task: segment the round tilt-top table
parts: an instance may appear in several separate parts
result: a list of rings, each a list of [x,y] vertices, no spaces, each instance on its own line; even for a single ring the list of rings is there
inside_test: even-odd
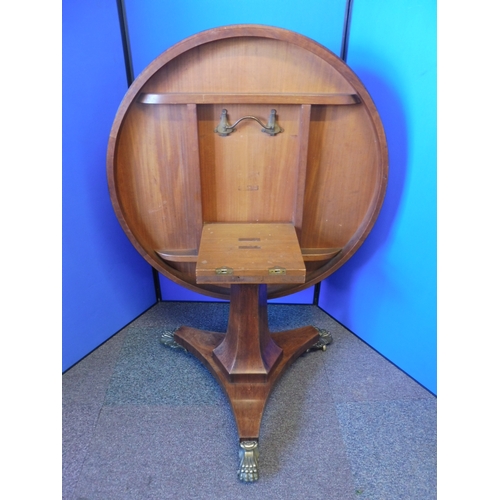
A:
[[[384,198],[388,172],[388,153],[383,127],[372,99],[354,72],[329,50],[308,38],[287,30],[257,25],[236,25],[206,30],[180,42],[157,57],[132,84],[119,107],[110,135],[107,159],[107,175],[112,204],[123,229],[139,253],[159,272],[186,288],[209,296],[231,300],[226,334],[182,326],[162,339],[173,348],[181,346],[201,360],[221,385],[232,405],[240,440],[240,463],[237,476],[244,482],[258,479],[258,445],[260,424],[267,399],[278,378],[296,358],[311,348],[323,348],[330,340],[329,333],[312,326],[272,334],[268,328],[267,299],[294,293],[316,284],[344,264],[361,245],[374,224]]]

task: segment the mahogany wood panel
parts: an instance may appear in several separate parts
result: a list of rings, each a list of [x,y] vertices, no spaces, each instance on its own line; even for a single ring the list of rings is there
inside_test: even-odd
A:
[[[305,36],[298,45],[269,37],[273,32],[271,28],[264,29],[263,36],[240,36],[247,30],[243,28],[232,32],[236,35],[221,39],[222,30],[211,30],[215,37],[212,41],[200,44],[180,54],[149,78],[147,83],[142,89],[142,93],[176,93],[215,94],[219,93],[236,94],[292,94],[296,93],[311,94],[356,94],[355,89],[341,73],[332,69],[331,65],[321,57],[304,48]],[[276,34],[291,33],[284,30],[273,30]]]
[[[295,205],[293,217],[293,221],[298,235],[299,242],[302,242],[302,230],[303,224],[304,202],[308,154],[311,111],[311,105],[305,104],[300,107],[299,124],[299,141],[297,155],[297,179],[295,185]]]
[[[107,165],[111,199],[121,225],[136,248],[149,263],[172,280],[195,291],[220,298],[229,298],[229,284],[196,284],[196,264],[203,224],[221,222],[269,222],[294,223],[306,266],[305,283],[277,283],[267,286],[270,298],[295,292],[312,285],[338,269],[360,246],[374,224],[382,203],[387,182],[388,158],[384,132],[375,106],[365,88],[350,68],[331,52],[310,39],[286,30],[255,25],[236,25],[206,31],[193,36],[170,48],[153,61],[133,83],[120,106],[110,134]],[[254,115],[266,124],[271,109],[277,109],[277,123],[285,130],[275,136],[264,134],[254,120],[242,121],[230,135],[222,137],[215,133],[222,109],[227,109],[231,124],[244,115]]]
[[[219,121],[222,107],[218,105],[200,105],[198,111],[200,144],[203,218],[205,222],[291,222],[295,201],[295,177],[297,177],[298,128],[299,106],[280,105],[275,107],[279,124],[286,131],[273,137],[261,132],[261,128],[254,120],[242,121],[233,133],[225,138],[214,133],[214,128]],[[256,116],[266,124],[271,108],[267,105],[238,105],[226,105],[231,124],[242,116]]]
[[[294,226],[290,223],[217,223],[215,224],[206,224],[203,229],[196,270],[196,283],[303,283],[305,279],[305,267]],[[277,267],[284,270],[284,274],[270,274],[269,270]],[[217,274],[217,269],[230,268],[230,274]]]

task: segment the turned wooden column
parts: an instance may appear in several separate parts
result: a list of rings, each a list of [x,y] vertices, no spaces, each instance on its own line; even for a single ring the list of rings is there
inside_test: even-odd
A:
[[[223,341],[213,352],[214,359],[223,371],[228,375],[231,382],[243,381],[254,382],[266,382],[269,375],[283,354],[282,350],[271,338],[268,325],[267,302],[267,284],[250,284],[246,285],[232,284],[231,289],[231,297],[229,318],[226,336]]]

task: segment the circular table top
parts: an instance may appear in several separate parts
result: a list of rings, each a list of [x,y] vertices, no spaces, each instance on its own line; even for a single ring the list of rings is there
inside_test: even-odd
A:
[[[269,298],[278,297],[299,291],[327,277],[347,261],[360,246],[373,226],[381,207],[387,183],[388,156],[384,130],[374,103],[359,79],[347,65],[329,50],[310,39],[287,30],[257,25],[234,25],[201,32],[176,44],[153,61],[133,83],[119,107],[109,138],[107,165],[109,190],[115,212],[125,232],[137,250],[157,270],[175,282],[197,292],[220,298],[229,298],[229,285],[196,283],[196,265],[203,225],[209,223],[290,223],[294,224],[306,269],[305,283],[268,284]]]

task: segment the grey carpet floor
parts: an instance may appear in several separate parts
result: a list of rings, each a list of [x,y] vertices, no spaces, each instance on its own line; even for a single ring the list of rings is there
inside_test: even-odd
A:
[[[160,343],[161,332],[183,325],[221,332],[226,330],[228,303],[160,302],[63,374],[63,500],[245,499],[251,497],[266,499],[309,499],[430,500],[436,498],[436,397],[425,389],[314,305],[269,305],[269,325],[274,332],[311,324],[332,331],[333,341],[326,351],[311,352],[299,358],[285,373],[276,386],[266,406],[260,433],[260,479],[254,483],[242,483],[237,479],[238,455],[238,435],[229,404],[217,383],[196,358],[180,350],[169,348]]]

